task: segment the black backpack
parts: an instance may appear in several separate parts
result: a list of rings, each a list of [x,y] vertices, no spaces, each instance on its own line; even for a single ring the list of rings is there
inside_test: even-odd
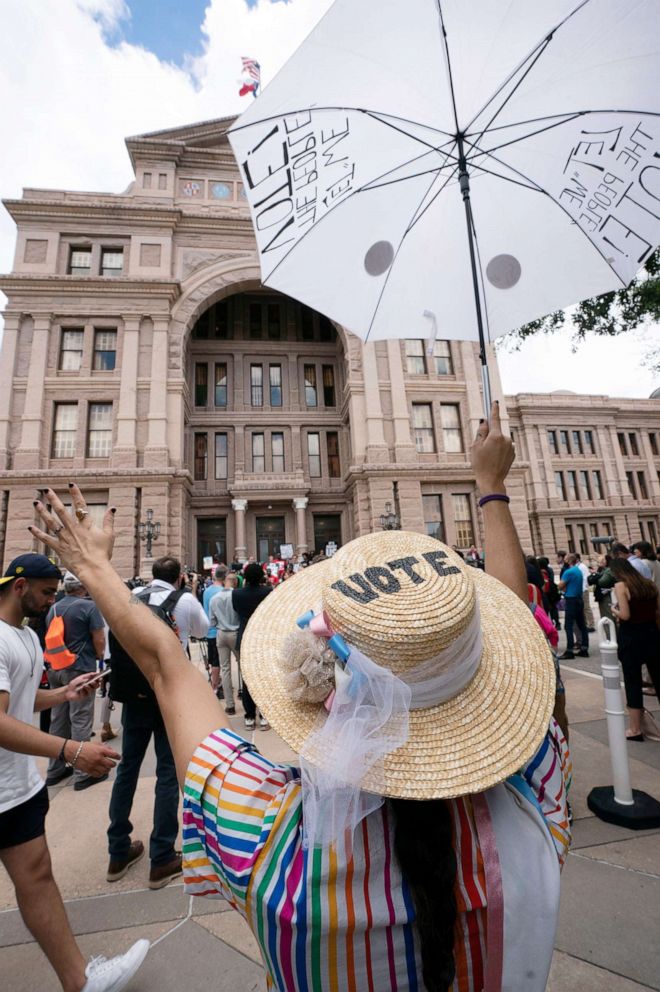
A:
[[[124,703],[132,703],[138,701],[148,701],[155,704],[155,695],[147,680],[111,630],[109,635],[110,663],[110,696],[113,701]],[[132,594],[143,603],[178,635],[178,631],[174,615],[174,610],[181,596],[186,592],[185,588],[174,590],[158,605],[148,603],[149,597],[154,590],[150,585]]]

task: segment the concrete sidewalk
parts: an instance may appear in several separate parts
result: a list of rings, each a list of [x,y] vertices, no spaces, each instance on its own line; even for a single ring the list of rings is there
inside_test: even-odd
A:
[[[658,949],[658,909],[660,905],[660,830],[638,833],[604,824],[590,814],[585,801],[592,786],[612,783],[601,689],[594,657],[564,667],[574,772],[571,800],[575,819],[573,845],[563,874],[561,913],[549,990],[555,992],[639,992],[660,989],[660,957]],[[113,956],[142,936],[155,941],[188,914],[189,902],[178,883],[155,893],[147,889],[148,858],[134,867],[125,878],[111,886],[104,881],[107,862],[105,835],[111,782],[102,783],[82,793],[74,793],[69,782],[51,791],[48,836],[56,876],[84,955]],[[191,918],[154,949],[129,987],[132,992],[203,992],[248,992],[266,989],[265,977],[255,942],[241,918],[222,901],[194,899]],[[16,910],[12,886],[0,867],[0,989],[4,992],[58,992],[59,986],[42,953],[31,940]],[[660,797],[660,743],[628,744],[633,785]],[[134,835],[148,841],[153,799],[155,758],[150,752],[140,779],[133,816]],[[263,753],[277,761],[292,760],[291,752],[273,732],[256,732],[255,741]],[[232,722],[240,733],[242,720],[237,716]]]

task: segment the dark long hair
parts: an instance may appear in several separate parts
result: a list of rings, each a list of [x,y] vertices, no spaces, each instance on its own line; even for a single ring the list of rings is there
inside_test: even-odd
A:
[[[631,599],[644,600],[655,600],[659,594],[654,582],[645,578],[625,559],[613,559],[610,564],[610,571],[617,582],[623,582],[628,588]]]
[[[452,842],[452,824],[449,806],[444,800],[420,801],[389,799],[395,822],[394,847],[402,874],[410,887],[416,912],[416,923],[420,940],[424,986],[427,992],[448,992],[455,978],[454,943],[454,928],[456,917],[456,905],[454,887],[456,876],[456,859]]]

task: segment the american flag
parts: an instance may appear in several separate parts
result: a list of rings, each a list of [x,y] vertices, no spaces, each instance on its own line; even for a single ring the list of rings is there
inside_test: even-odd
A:
[[[251,58],[242,57],[243,74],[242,85],[239,95],[243,96],[251,92],[255,98],[260,85],[260,65],[255,59]]]

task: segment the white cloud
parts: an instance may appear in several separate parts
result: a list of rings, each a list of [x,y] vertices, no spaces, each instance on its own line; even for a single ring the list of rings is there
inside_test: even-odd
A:
[[[210,0],[203,25],[205,44],[202,56],[188,61],[185,71],[162,61],[142,47],[122,43],[113,48],[104,40],[121,28],[121,21],[131,14],[124,0],[4,0],[0,44],[0,132],[4,138],[0,171],[0,194],[5,198],[19,197],[24,186],[120,192],[131,182],[132,172],[124,144],[125,136],[241,112],[250,98],[239,99],[237,81],[241,74],[240,56],[252,56],[260,60],[264,84],[270,80],[330,5],[332,0],[290,0],[286,3],[263,0],[249,8],[243,0]],[[543,339],[526,344],[520,353],[500,357],[506,390],[571,388],[582,391],[645,396],[650,393],[649,373],[640,367],[641,346],[622,340],[585,345],[574,355],[561,339]],[[0,211],[0,271],[11,271],[16,228],[4,210]]]

